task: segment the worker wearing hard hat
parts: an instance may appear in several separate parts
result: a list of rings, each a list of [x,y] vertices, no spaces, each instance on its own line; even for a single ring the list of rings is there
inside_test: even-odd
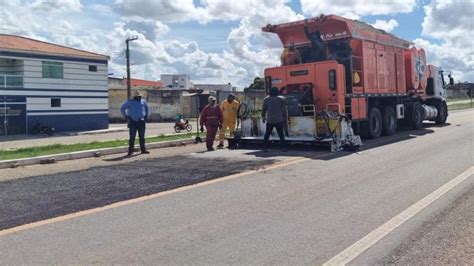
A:
[[[282,66],[287,65],[300,64],[302,61],[301,56],[299,52],[295,47],[293,43],[291,43],[286,47],[284,48],[282,52],[280,57]]]
[[[211,95],[208,99],[208,104],[203,109],[201,113],[200,120],[200,129],[203,133],[205,125],[207,133],[206,138],[206,146],[208,151],[212,151],[214,150],[213,146],[216,135],[218,129],[222,128],[223,116],[220,107],[216,103],[216,98]]]
[[[225,134],[228,129],[232,136],[236,127],[237,118],[239,106],[239,101],[235,100],[235,96],[231,93],[227,95],[227,99],[222,102],[220,107],[223,114],[223,124],[219,134],[219,143],[218,148],[223,148],[224,146]]]
[[[146,101],[142,99],[141,91],[135,90],[134,93],[133,98],[128,100],[122,105],[120,110],[123,116],[128,120],[129,136],[129,143],[128,156],[132,155],[134,151],[134,145],[137,131],[138,131],[140,147],[142,154],[149,154],[145,147],[145,138],[146,120],[149,114],[149,108]]]

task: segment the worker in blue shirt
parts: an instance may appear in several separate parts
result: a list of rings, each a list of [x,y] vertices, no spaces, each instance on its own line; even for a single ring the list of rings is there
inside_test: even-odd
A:
[[[142,99],[141,93],[137,89],[134,93],[133,98],[125,102],[122,106],[120,110],[123,116],[127,119],[128,123],[129,133],[129,145],[128,156],[133,156],[135,139],[137,131],[138,131],[140,147],[142,154],[149,154],[145,147],[145,136],[146,120],[149,114],[149,108],[146,101]]]

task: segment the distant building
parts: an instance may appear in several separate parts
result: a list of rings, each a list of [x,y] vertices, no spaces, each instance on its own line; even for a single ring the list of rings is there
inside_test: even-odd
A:
[[[159,89],[164,87],[162,83],[159,81],[152,81],[132,78],[131,81],[131,88],[133,89],[148,88],[146,89],[152,88]],[[109,89],[127,89],[127,78],[109,77],[108,80]]]
[[[126,85],[124,82],[124,78],[112,77],[108,77],[108,86],[109,90],[113,89],[117,89],[126,90]]]
[[[229,83],[227,84],[194,84],[194,88],[196,89],[210,92],[227,91],[229,92],[236,91],[236,88],[234,87]]]
[[[108,56],[49,43],[19,36],[0,34],[0,135],[24,134],[37,124],[52,126],[58,131],[73,131],[103,129],[108,128],[108,66]]]
[[[151,81],[147,80],[137,79],[132,78],[131,81],[131,87],[137,89],[142,88],[146,88],[151,89],[151,88],[155,89],[159,89],[164,87],[162,82],[158,81]],[[126,87],[127,83],[127,79],[125,78],[124,77],[123,81]]]
[[[474,93],[474,83],[470,83],[467,82],[463,83],[457,83],[453,85],[447,87],[447,94],[448,98],[472,98]]]
[[[171,89],[185,90],[189,90],[193,88],[193,84],[190,80],[190,76],[183,74],[178,75],[170,74],[165,74],[161,75],[161,81],[164,87]]]
[[[109,89],[109,118],[111,122],[119,121],[123,121],[123,118],[120,112],[120,108],[123,102],[125,102],[127,98],[127,78],[108,77]],[[162,93],[153,93],[155,92],[164,90],[163,85],[160,81],[153,81],[131,78],[131,86],[132,90],[139,89],[145,98],[146,100],[151,95],[162,95]],[[153,102],[150,102],[149,105],[152,109],[152,111],[156,112],[159,105]],[[169,102],[173,105],[177,100]],[[153,101],[158,97],[153,96]],[[179,108],[179,96],[178,98],[178,110]],[[154,119],[154,116],[150,118]]]

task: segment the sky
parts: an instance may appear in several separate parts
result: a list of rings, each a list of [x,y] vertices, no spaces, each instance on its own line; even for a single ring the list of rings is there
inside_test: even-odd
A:
[[[132,77],[158,81],[161,74],[188,74],[194,83],[231,83],[239,88],[247,87],[256,76],[262,76],[264,68],[278,65],[281,45],[276,35],[260,32],[263,26],[315,17],[321,14],[334,14],[360,20],[410,41],[415,45],[426,50],[429,63],[451,71],[456,81],[474,81],[474,18],[474,0],[380,0],[376,1],[358,0],[242,0],[85,0],[0,0],[0,33],[19,35],[111,56],[108,73],[116,77],[125,77],[125,38],[137,36],[138,40],[131,42]]]

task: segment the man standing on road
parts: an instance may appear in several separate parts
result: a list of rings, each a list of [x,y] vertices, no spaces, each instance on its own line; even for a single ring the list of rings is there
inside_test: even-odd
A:
[[[204,130],[204,124],[207,132],[206,139],[206,146],[208,151],[212,151],[214,150],[213,146],[216,135],[218,128],[221,129],[222,127],[223,116],[220,107],[216,103],[216,98],[211,95],[208,99],[208,105],[206,105],[202,111],[200,118],[200,129],[202,133]]]
[[[264,123],[266,123],[266,129],[264,137],[264,151],[268,151],[269,139],[274,127],[276,129],[280,139],[281,148],[285,151],[287,150],[285,138],[283,130],[284,123],[287,119],[287,113],[285,104],[284,99],[278,96],[279,90],[275,87],[271,87],[269,95],[264,100],[262,111],[262,118]]]
[[[225,136],[227,129],[229,130],[231,137],[235,131],[237,119],[237,114],[239,107],[239,103],[236,99],[235,101],[235,96],[231,93],[229,93],[226,100],[223,101],[220,107],[223,114],[223,125],[221,131],[220,129],[219,138],[219,143],[218,148],[223,148],[224,146],[224,142]]]
[[[128,156],[133,155],[134,149],[134,145],[137,131],[138,131],[140,147],[142,154],[149,154],[145,147],[145,136],[146,120],[149,114],[149,109],[146,101],[142,99],[141,93],[137,89],[134,93],[133,98],[127,101],[122,105],[120,110],[123,116],[127,119],[128,123],[129,133],[129,145]]]

